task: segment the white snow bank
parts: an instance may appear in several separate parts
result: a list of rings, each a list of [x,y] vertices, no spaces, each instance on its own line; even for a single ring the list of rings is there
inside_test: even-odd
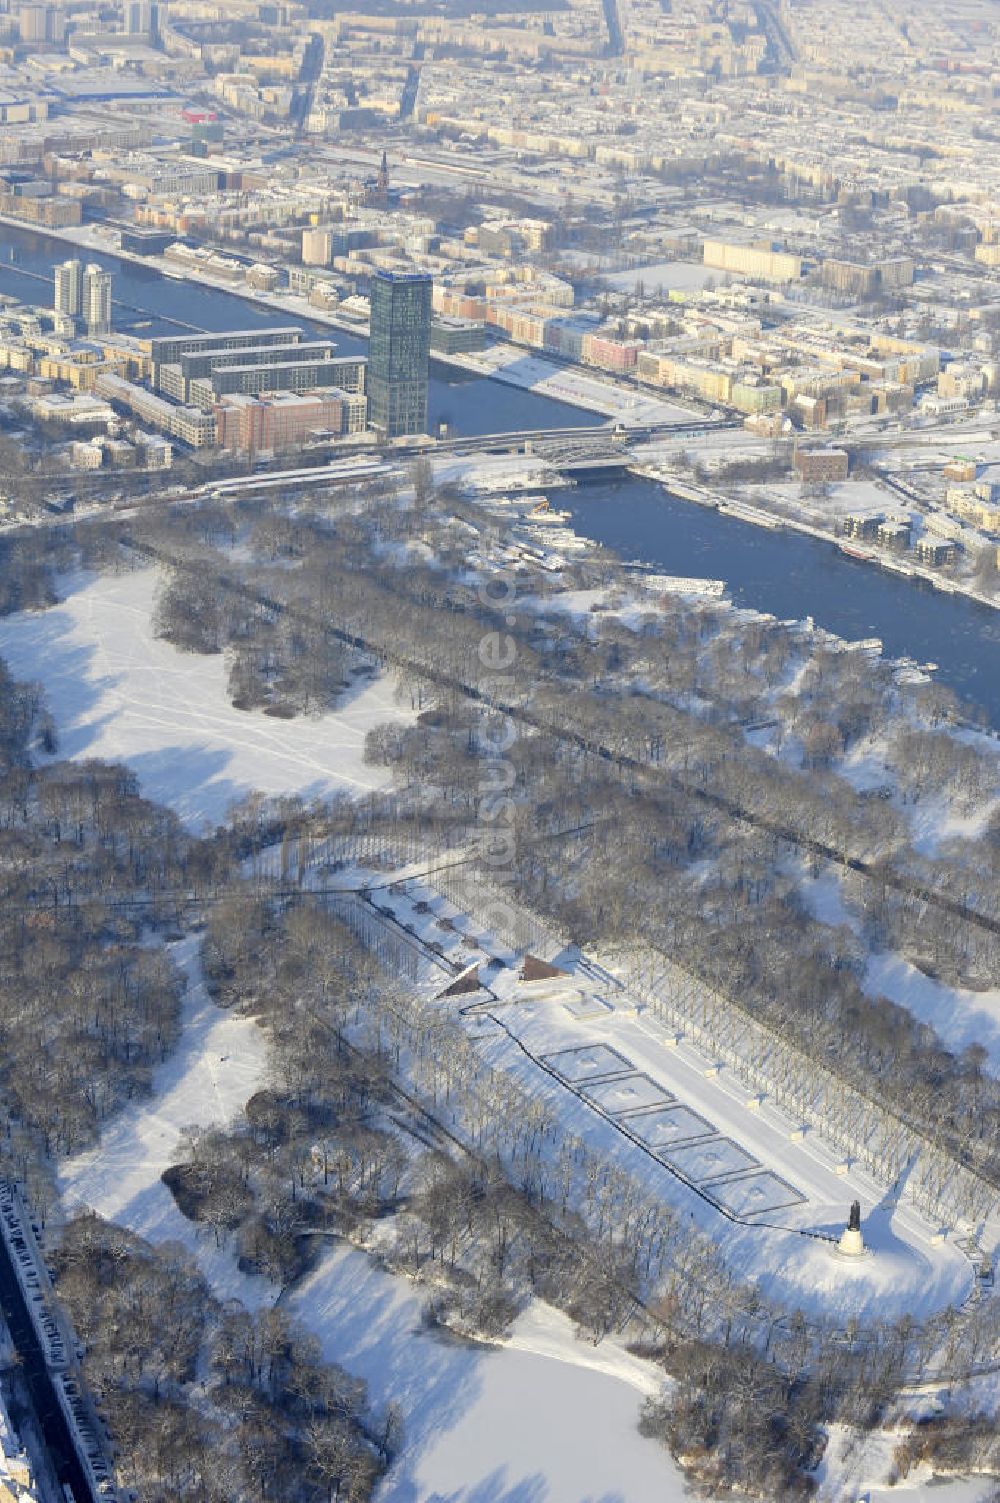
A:
[[[993,1491],[990,1479],[981,1477],[935,1479],[926,1465],[916,1466],[906,1478],[894,1481],[893,1453],[902,1438],[902,1432],[876,1431],[864,1435],[837,1424],[829,1426],[827,1448],[817,1473],[820,1503],[893,1503],[979,1503]]]
[[[676,402],[668,401],[648,389],[638,389],[582,367],[557,364],[541,355],[529,353],[522,347],[499,342],[484,351],[462,358],[463,365],[508,384],[522,387],[568,404],[595,411],[615,420],[639,426],[652,422],[682,422],[700,418],[700,414]]]
[[[922,1022],[931,1026],[949,1049],[958,1052],[971,1045],[980,1045],[988,1052],[988,1068],[995,1074],[1000,1073],[1000,986],[980,991],[951,986],[928,976],[896,953],[886,952],[872,955],[867,964],[862,986],[869,995],[884,995],[907,1009]]]
[[[404,1415],[405,1448],[379,1490],[379,1503],[649,1503],[680,1503],[686,1496],[680,1472],[664,1449],[637,1432],[641,1395],[657,1391],[657,1370],[606,1341],[597,1347],[576,1341],[568,1318],[537,1303],[516,1324],[511,1344],[498,1348],[474,1347],[421,1329],[419,1299],[406,1283],[381,1271],[364,1255],[337,1243],[327,1251],[316,1269],[290,1297],[287,1304],[321,1339],[325,1356],[367,1380],[374,1403],[398,1402]]]
[[[151,615],[158,574],[152,570],[120,576],[85,577],[60,605],[41,612],[24,612],[0,620],[0,652],[16,678],[41,681],[59,728],[61,758],[95,758],[126,763],[138,774],[143,795],[172,807],[192,829],[222,821],[230,804],[254,789],[268,795],[326,796],[338,790],[368,791],[387,782],[386,770],[364,765],[364,738],[370,727],[390,719],[410,718],[394,701],[392,680],[383,678],[348,695],[342,708],[315,718],[282,721],[257,712],[236,711],[227,698],[227,667],[223,655],[201,656],[181,652],[152,634]]]

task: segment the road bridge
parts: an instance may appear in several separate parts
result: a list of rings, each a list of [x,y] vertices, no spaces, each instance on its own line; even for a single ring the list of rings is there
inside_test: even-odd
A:
[[[359,445],[348,453],[334,450],[338,457],[298,465],[293,469],[266,469],[255,475],[210,482],[206,488],[222,496],[250,490],[371,478],[407,461],[444,455],[534,456],[560,473],[628,467],[632,448],[660,437],[694,438],[713,432],[740,426],[738,420],[701,419],[695,416],[690,420],[651,423],[628,428],[611,424],[566,428],[525,430],[429,441],[424,436],[405,443]]]
[[[383,446],[383,452],[388,456],[394,455],[480,452],[491,453],[542,453],[545,446],[589,442],[618,446],[619,450],[664,437],[693,437],[743,426],[741,420],[734,418],[707,418],[694,413],[689,418],[664,420],[628,425],[610,420],[602,424],[542,429],[517,430],[487,434],[458,436],[429,443],[422,437],[409,443]]]

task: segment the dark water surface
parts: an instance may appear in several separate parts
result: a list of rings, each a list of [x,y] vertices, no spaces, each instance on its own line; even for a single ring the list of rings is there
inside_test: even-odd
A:
[[[576,530],[634,560],[640,560],[666,573],[725,579],[734,602],[785,618],[813,617],[818,624],[850,640],[881,637],[888,655],[938,663],[936,679],[985,710],[993,727],[1000,728],[1000,612],[958,596],[946,595],[921,580],[908,580],[846,557],[831,543],[786,530],[767,530],[672,496],[654,481],[636,479],[582,486],[559,493],[558,504],[571,512]]]

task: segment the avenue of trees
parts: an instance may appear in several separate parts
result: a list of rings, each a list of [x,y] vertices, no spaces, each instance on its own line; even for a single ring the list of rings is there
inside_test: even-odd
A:
[[[847,872],[844,892],[868,943],[895,947],[943,980],[987,983],[1000,967],[1000,938],[974,917],[997,920],[1000,854],[988,828],[979,840],[946,840],[934,857],[914,848],[909,837],[905,800],[932,799],[942,811],[966,812],[996,796],[996,759],[949,731],[954,705],[934,686],[900,687],[886,665],[816,644],[782,623],[736,621],[717,604],[652,603],[638,630],[612,615],[518,612],[513,627],[479,600],[459,574],[468,557],[494,558],[503,538],[467,503],[450,501],[445,516],[433,497],[406,509],[377,494],[332,519],[319,507],[269,515],[253,588],[296,622],[320,621],[394,666],[419,720],[410,728],[373,731],[368,753],[416,791],[411,809],[391,811],[436,840],[478,817],[485,712],[490,705],[520,717],[520,735],[511,750],[515,880],[529,903],[550,911],[582,941],[629,944],[637,921],[714,984],[738,992],[765,1018],[798,1028],[797,1013],[826,1030],[823,1048],[898,1096],[933,1132],[960,1117],[958,1136],[985,1139],[992,1155],[996,1109],[973,1056],[954,1060],[908,1013],[860,988],[862,952],[854,936],[817,923],[801,902],[794,861],[817,844],[868,864],[871,873]],[[859,794],[835,771],[837,758],[872,736],[881,738],[886,784],[898,780],[897,800]],[[613,593],[627,582],[613,559],[587,554],[563,583]],[[224,576],[230,597],[242,588],[230,558],[212,552],[208,535],[184,540],[190,567]],[[748,746],[741,725],[763,716],[777,718],[793,754],[790,762]],[[485,629],[509,632],[517,653],[502,683],[483,666],[477,647]],[[549,845],[541,863],[530,843],[535,831],[591,822],[601,831]],[[535,595],[552,591],[526,561],[517,565],[517,589]],[[968,906],[972,921],[925,900],[924,887]],[[264,572],[275,554],[300,564]],[[161,548],[162,522],[149,528]]]

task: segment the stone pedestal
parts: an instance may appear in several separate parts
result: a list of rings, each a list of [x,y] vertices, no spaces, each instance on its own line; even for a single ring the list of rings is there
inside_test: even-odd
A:
[[[859,1228],[848,1227],[843,1231],[837,1246],[837,1250],[840,1255],[848,1257],[858,1257],[863,1255],[865,1251],[862,1233]]]

